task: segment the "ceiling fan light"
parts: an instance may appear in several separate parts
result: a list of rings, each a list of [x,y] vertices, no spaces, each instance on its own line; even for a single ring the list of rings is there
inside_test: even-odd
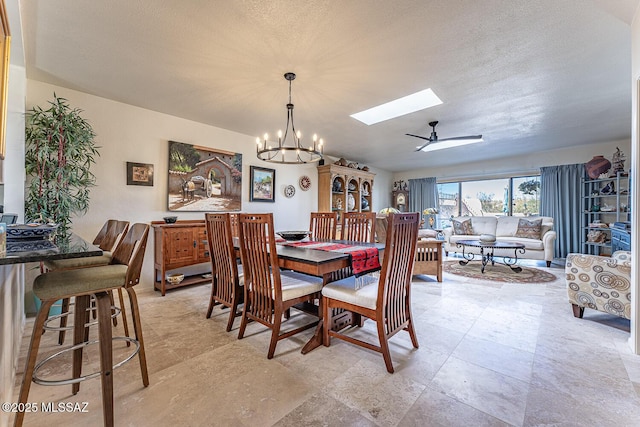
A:
[[[351,115],[354,118],[368,125],[374,124],[411,113],[442,104],[440,98],[429,88],[412,94]]]
[[[440,141],[429,144],[421,149],[420,151],[427,152],[434,151],[472,144],[481,142],[485,141],[481,138],[477,139],[459,140]],[[416,149],[420,149],[420,146],[417,146]]]

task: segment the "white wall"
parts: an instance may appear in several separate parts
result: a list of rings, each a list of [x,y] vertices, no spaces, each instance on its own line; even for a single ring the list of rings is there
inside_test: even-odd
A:
[[[639,148],[640,124],[638,118],[640,113],[638,103],[640,102],[638,94],[640,90],[640,9],[637,9],[635,14],[632,26],[632,80],[630,89],[632,93],[632,152],[631,156],[632,164],[632,183],[638,183],[640,178],[640,173],[637,168],[640,167],[640,152]],[[632,292],[631,311],[631,334],[629,342],[631,348],[634,353],[640,355],[640,270],[638,264],[638,257],[636,255],[632,264],[631,279],[631,283],[635,288],[635,292]],[[632,208],[632,254],[638,254],[639,246],[640,216],[638,212],[638,206],[640,206],[640,193],[636,184],[635,189],[632,193],[632,198],[631,202]]]
[[[273,212],[276,230],[308,229],[310,212],[317,210],[317,165],[280,165],[259,161],[256,157],[255,137],[241,134],[125,104],[29,79],[27,83],[27,110],[36,105],[46,107],[54,93],[69,100],[71,106],[83,110],[82,114],[92,125],[97,136],[97,143],[100,147],[100,157],[92,169],[97,179],[97,185],[91,191],[90,209],[87,214],[73,219],[73,231],[91,241],[103,223],[110,218],[122,218],[134,222],[148,222],[161,219],[168,214],[167,199],[168,141],[171,140],[237,152],[243,154],[243,179],[242,212]],[[276,169],[276,203],[249,202],[249,186],[250,164]],[[154,164],[154,187],[126,186],[126,161]],[[373,208],[378,210],[388,205],[391,173],[371,168],[377,174],[375,178]],[[150,237],[143,267],[143,286],[150,286],[153,275],[153,238]],[[204,219],[204,212],[171,212],[181,219]],[[297,181],[304,175],[311,177],[312,185],[310,191],[301,191]],[[295,196],[289,199],[284,196],[283,188],[290,184],[296,188]]]
[[[401,172],[393,174],[393,180],[404,180],[427,177],[437,177],[439,182],[462,180],[499,178],[507,176],[523,176],[529,174],[538,174],[541,166],[548,166],[578,163],[586,163],[596,155],[603,155],[610,159],[618,146],[627,157],[625,168],[629,169],[631,156],[630,140],[617,141],[602,143],[535,153],[525,156],[509,157],[487,161],[466,163],[454,166],[430,168]]]
[[[26,92],[26,71],[24,67],[11,65],[9,69],[9,82],[6,137],[6,155],[2,167],[4,187],[4,211],[18,214],[18,222],[24,222],[24,184],[25,180],[24,157],[24,144],[25,138],[24,134],[25,124],[24,116]]]

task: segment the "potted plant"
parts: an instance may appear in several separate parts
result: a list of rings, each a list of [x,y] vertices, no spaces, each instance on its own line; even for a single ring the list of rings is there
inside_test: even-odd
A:
[[[81,110],[71,108],[67,100],[54,94],[54,100],[49,102],[50,106],[45,111],[37,105],[27,112],[25,136],[26,141],[25,154],[25,167],[28,181],[25,205],[25,217],[31,221],[40,219],[58,224],[58,233],[66,236],[71,226],[71,215],[85,213],[89,206],[89,188],[95,185],[95,177],[90,169],[99,153],[94,140],[96,136],[90,124],[80,116]]]

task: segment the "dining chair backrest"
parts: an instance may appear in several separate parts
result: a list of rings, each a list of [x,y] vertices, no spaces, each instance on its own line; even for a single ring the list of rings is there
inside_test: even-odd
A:
[[[348,212],[344,214],[344,221],[342,229],[342,239],[345,240],[360,242],[374,242],[375,236],[375,228],[376,212]]]
[[[231,214],[224,213],[206,213],[205,218],[208,244],[212,268],[212,273],[215,279],[215,292],[218,297],[228,302],[232,301],[234,294],[237,290],[237,285],[239,282],[235,251],[234,251],[231,220]]]
[[[337,212],[312,212],[310,215],[310,223],[309,230],[311,233],[311,239],[316,240],[332,240],[336,238],[337,220]]]
[[[126,234],[129,225],[129,221],[122,221],[111,219],[106,222],[94,239],[93,244],[97,246],[104,251],[113,251],[120,239]]]
[[[128,229],[127,233],[120,241],[114,251],[111,260],[111,264],[128,265],[127,269],[125,287],[130,287],[139,283],[144,255],[149,232],[149,224],[140,223],[136,223]]]
[[[229,213],[231,228],[231,236],[234,237],[239,237],[239,228],[238,230],[239,224],[238,225],[239,218],[239,214],[237,213]]]
[[[273,299],[282,300],[281,281],[275,242],[275,237],[272,213],[263,213],[261,214],[239,214],[239,245],[244,274],[245,297],[245,304],[250,304],[250,309],[254,315],[268,322],[273,322]]]
[[[405,326],[411,309],[407,306],[409,299],[411,281],[414,263],[420,217],[419,213],[389,214],[388,221],[387,234],[380,277],[376,310],[385,312],[385,330],[387,334]]]

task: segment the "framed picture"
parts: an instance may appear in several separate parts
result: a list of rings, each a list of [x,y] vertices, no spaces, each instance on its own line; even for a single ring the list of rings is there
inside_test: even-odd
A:
[[[261,202],[275,202],[275,170],[261,167],[251,166],[250,169],[250,201]]]
[[[216,149],[173,141],[169,141],[168,199],[168,210],[173,211],[189,211],[224,212],[241,210],[242,179],[242,154]]]
[[[137,163],[131,162],[127,162],[127,185],[153,186],[154,168],[154,164]]]

